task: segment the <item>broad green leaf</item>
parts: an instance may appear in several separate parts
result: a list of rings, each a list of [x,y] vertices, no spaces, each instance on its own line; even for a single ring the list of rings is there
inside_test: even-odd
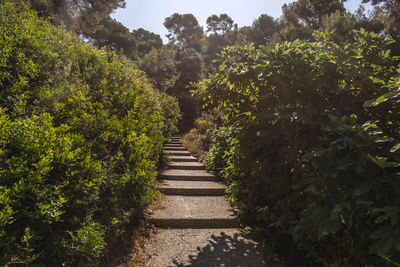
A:
[[[226,66],[226,64],[224,61],[223,63],[219,65],[219,71],[221,71],[225,70]]]
[[[388,225],[384,226],[383,226],[376,230],[372,232],[369,236],[369,238],[374,239],[382,239],[388,237],[393,234],[393,230],[394,230],[392,226]]]
[[[362,126],[364,130],[367,130],[371,128],[376,129],[378,128],[377,123],[376,125],[377,121],[368,121],[366,122],[362,125]]]
[[[340,221],[331,219],[333,220],[324,221],[318,228],[319,232],[319,236],[322,237],[327,236],[325,235],[333,234],[340,230],[341,229],[343,225]]]
[[[400,143],[399,143],[395,145],[391,148],[390,152],[395,152],[400,149]]]
[[[389,99],[394,98],[400,96],[400,91],[394,91],[387,93],[375,99],[366,101],[364,104],[364,107],[373,107],[378,105],[383,102],[387,101]]]
[[[386,168],[390,168],[399,167],[400,165],[400,163],[394,162],[388,162],[388,158],[384,157],[376,156],[374,157],[369,154],[368,153],[368,157],[378,166],[383,169]]]
[[[353,192],[353,196],[360,196],[368,193],[376,184],[375,182],[367,182],[357,187]]]
[[[372,244],[370,248],[370,252],[375,254],[379,256],[387,256],[388,251],[390,250],[393,244],[393,237],[390,237],[386,239],[382,239]]]

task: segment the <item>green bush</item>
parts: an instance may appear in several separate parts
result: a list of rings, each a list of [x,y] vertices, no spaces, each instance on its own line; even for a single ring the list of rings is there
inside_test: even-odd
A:
[[[200,159],[200,161],[204,161],[211,141],[211,137],[216,125],[214,121],[215,115],[211,114],[203,113],[202,116],[194,120],[194,128],[189,131],[182,139],[182,143],[192,154]]]
[[[92,45],[83,43],[73,34],[40,19],[21,1],[3,0],[0,6],[0,249],[0,266],[15,263],[52,266],[93,266],[103,254],[109,243],[124,230],[125,226],[142,216],[143,209],[157,197],[158,193],[155,186],[156,167],[165,137],[174,132],[179,115],[176,99],[154,91],[142,72],[128,59],[111,51],[94,49]]]
[[[347,45],[341,45],[332,40],[328,34],[316,33],[317,42],[309,43],[298,40],[290,43],[278,44],[272,49],[262,47],[256,50],[253,46],[225,48],[219,58],[219,72],[200,83],[197,91],[209,104],[227,112],[214,137],[208,157],[209,166],[223,177],[230,186],[232,200],[238,205],[243,224],[251,227],[253,233],[264,238],[271,255],[289,256],[287,261],[289,265],[359,266],[400,264],[400,161],[399,154],[400,132],[399,101],[400,69],[398,58],[390,56],[390,51],[384,48],[392,42],[386,36],[362,31],[354,31],[354,41]]]
[[[165,119],[163,127],[163,134],[168,137],[178,132],[178,126],[177,128],[178,123],[182,116],[181,115],[177,98],[162,92],[159,95],[160,102],[162,113],[162,114]]]

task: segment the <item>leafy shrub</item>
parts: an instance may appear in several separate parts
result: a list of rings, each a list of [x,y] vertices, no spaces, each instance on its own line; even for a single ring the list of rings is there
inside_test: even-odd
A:
[[[93,266],[103,254],[107,244],[123,231],[125,226],[140,217],[144,208],[156,198],[158,193],[155,187],[156,166],[165,136],[174,132],[179,115],[176,100],[153,90],[142,71],[138,70],[133,62],[111,51],[94,49],[91,45],[85,44],[72,34],[41,20],[20,1],[4,0],[0,6],[0,219],[0,266],[14,263],[56,266]]]
[[[171,136],[179,131],[177,125],[181,117],[179,106],[177,98],[172,96],[165,93],[160,93],[159,96],[160,105],[161,105],[162,114],[165,119],[163,127],[163,132],[164,136]]]
[[[193,155],[197,157],[202,161],[205,159],[208,148],[210,144],[212,133],[215,127],[215,123],[213,120],[212,115],[208,114],[203,114],[203,116],[194,120],[194,128],[189,131],[182,139],[182,143],[191,153]]]
[[[224,169],[228,164],[228,160],[231,155],[231,148],[234,148],[234,144],[235,140],[231,138],[233,135],[230,130],[226,127],[219,127],[213,134],[209,145],[210,149],[207,154],[207,167],[211,170],[215,172],[218,176],[223,177],[228,179],[228,177],[224,177]],[[232,182],[227,181],[230,185]]]
[[[354,31],[354,41],[347,45],[338,45],[328,34],[316,33],[317,42],[309,43],[298,40],[290,43],[278,44],[273,48],[231,47],[224,49],[219,58],[219,72],[200,83],[197,91],[209,104],[228,111],[214,136],[208,157],[210,167],[226,179],[229,184],[233,199],[239,207],[243,223],[252,227],[253,233],[267,239],[271,256],[275,253],[291,257],[294,261],[287,260],[289,265],[360,266],[372,265],[377,266],[400,263],[400,228],[399,175],[400,111],[398,106],[400,73],[398,58],[390,56],[390,51],[385,49],[392,41],[385,36],[363,31]]]

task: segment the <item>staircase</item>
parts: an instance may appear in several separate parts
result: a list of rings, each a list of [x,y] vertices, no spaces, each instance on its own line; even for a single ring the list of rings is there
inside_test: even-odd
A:
[[[164,153],[168,154],[171,160],[166,169],[160,175],[160,189],[165,195],[160,202],[154,207],[152,212],[148,217],[149,221],[156,226],[155,232],[147,243],[143,244],[143,256],[145,263],[139,266],[154,267],[191,266],[205,267],[214,266],[237,266],[250,267],[267,266],[261,256],[262,251],[257,243],[244,237],[237,228],[238,224],[227,199],[224,194],[225,186],[217,182],[215,176],[206,171],[204,166],[183,147],[180,141],[180,137],[175,136],[164,146]]]
[[[163,152],[170,155],[171,162],[168,163],[167,168],[159,175],[162,179],[160,186],[160,191],[165,195],[157,209],[153,211],[149,219],[151,223],[159,227],[168,228],[230,228],[238,226],[233,213],[225,196],[225,186],[217,182],[215,176],[205,170],[205,166],[197,161],[182,145],[180,141],[180,137],[176,136],[171,138],[169,143],[165,144]]]

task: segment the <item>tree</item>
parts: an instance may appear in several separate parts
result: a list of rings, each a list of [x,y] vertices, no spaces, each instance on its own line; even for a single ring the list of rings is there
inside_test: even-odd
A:
[[[132,33],[137,42],[137,48],[138,56],[141,57],[148,53],[153,49],[158,49],[162,47],[162,40],[160,36],[160,35],[154,33],[141,28],[138,29],[133,31]]]
[[[322,20],[320,30],[325,31],[331,32],[331,38],[337,42],[343,44],[348,44],[353,42],[355,29],[359,30],[362,28],[370,32],[374,32],[379,33],[384,30],[383,17],[385,17],[384,13],[381,9],[377,8],[373,12],[370,16],[366,16],[364,7],[360,7],[354,14],[348,13],[349,12],[343,13],[337,11],[329,15],[325,15]]]
[[[400,55],[400,0],[363,0],[363,3],[367,3],[370,2],[377,7],[381,6],[386,12],[386,17],[384,23],[385,27],[385,31],[397,42],[391,45],[392,53],[396,55]]]
[[[250,31],[251,41],[253,41],[254,42],[256,46],[261,45],[266,45],[271,39],[274,33],[278,32],[280,27],[279,22],[272,17],[266,14],[261,14],[259,18],[254,21],[251,27],[251,33]]]
[[[246,40],[246,36],[243,34],[242,29],[238,30],[237,24],[234,24],[232,29],[222,34],[212,33],[205,37],[202,41],[202,45],[205,45],[207,49],[206,49],[201,52],[205,51],[205,55],[204,60],[206,64],[206,69],[207,67],[206,73],[214,73],[217,69],[217,64],[213,63],[213,61],[221,51],[224,47],[234,45],[243,45],[248,43],[248,40]]]
[[[38,11],[39,16],[50,19],[52,23],[56,25],[65,24],[68,30],[72,30],[78,33],[86,36],[93,33],[101,27],[101,20],[108,16],[112,11],[118,8],[125,8],[125,0],[28,0],[32,8]]]
[[[159,49],[155,49],[153,48],[150,52],[146,54],[138,61],[140,69],[144,71],[151,82],[161,91],[166,91],[174,86],[179,76],[175,62],[176,51],[172,48],[165,46]]]
[[[234,22],[231,17],[226,14],[221,14],[218,16],[214,14],[207,18],[207,32],[212,32],[215,34],[224,34],[229,31],[231,31],[234,26]]]
[[[292,41],[296,39],[308,40],[312,40],[312,30],[307,23],[302,23],[300,20],[295,7],[294,8],[294,3],[288,5],[284,4],[282,8],[283,15],[281,20],[282,26],[280,33],[284,40]]]
[[[196,98],[190,93],[191,83],[196,82],[203,78],[205,69],[203,57],[199,52],[192,48],[186,49],[178,49],[175,59],[177,70],[179,74],[179,78],[173,87],[166,92],[177,97],[179,101],[180,109],[182,113],[182,119],[179,123],[179,128],[183,131],[187,131],[193,127],[194,120],[199,114],[200,106]]]
[[[200,51],[200,41],[203,35],[203,30],[198,23],[197,19],[191,14],[181,14],[175,13],[169,17],[165,18],[164,25],[169,33],[167,36],[170,41],[176,42],[183,48],[193,48]]]
[[[94,44],[100,47],[107,46],[113,49],[118,51],[122,49],[125,55],[132,59],[135,55],[136,57],[137,43],[134,36],[128,29],[120,23],[113,19],[109,17],[102,19],[101,23],[102,27],[98,30],[89,36],[94,40]]]
[[[345,11],[342,1],[338,0],[327,1],[323,0],[299,0],[292,3],[283,5],[282,28],[281,34],[285,40],[291,41],[295,39],[300,39],[312,41],[313,39],[312,32],[321,28],[322,21],[324,16],[329,15],[335,12],[340,12],[342,15]]]

